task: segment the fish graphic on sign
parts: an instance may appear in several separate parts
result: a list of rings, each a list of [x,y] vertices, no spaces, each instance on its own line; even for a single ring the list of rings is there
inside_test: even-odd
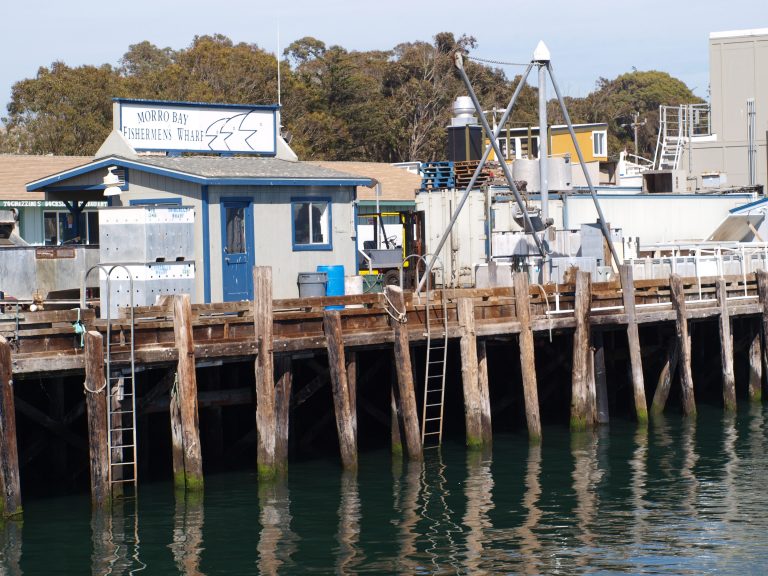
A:
[[[253,112],[248,113],[220,119],[209,125],[206,131],[206,136],[211,138],[207,145],[211,151],[243,151],[256,150],[248,141],[263,127],[263,118]]]

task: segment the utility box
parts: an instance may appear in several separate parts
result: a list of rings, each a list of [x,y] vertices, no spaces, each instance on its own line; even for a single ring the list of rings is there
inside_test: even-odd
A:
[[[685,170],[651,170],[643,173],[643,179],[642,190],[646,193],[687,193],[687,179]]]

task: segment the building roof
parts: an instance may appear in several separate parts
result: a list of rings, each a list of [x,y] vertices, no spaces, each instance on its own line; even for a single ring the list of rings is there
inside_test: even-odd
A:
[[[89,156],[57,156],[0,154],[0,200],[42,200],[44,196],[43,192],[31,194],[26,191],[26,183],[53,173],[62,171],[85,165],[94,159]]]
[[[381,184],[381,193],[380,200],[389,201],[414,202],[416,191],[421,185],[421,177],[404,169],[385,163],[342,161],[307,161],[306,163],[329,169],[333,169],[360,175],[374,180]],[[362,201],[373,201],[377,198],[375,186],[371,188],[362,188],[358,190],[358,199]]]
[[[131,159],[113,155],[95,160],[86,165],[52,174],[29,182],[26,187],[28,191],[45,190],[53,190],[64,181],[86,173],[98,171],[109,166],[115,166],[152,173],[205,185],[251,185],[274,186],[294,185],[327,186],[370,186],[370,178],[363,177],[302,162],[294,162],[276,158],[246,157],[192,156],[184,157],[142,156]],[[104,188],[98,184],[95,188]]]

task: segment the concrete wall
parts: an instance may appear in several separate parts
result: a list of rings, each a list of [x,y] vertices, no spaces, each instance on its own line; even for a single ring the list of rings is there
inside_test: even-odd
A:
[[[715,138],[703,142],[694,140],[693,146],[692,171],[696,175],[711,171],[726,172],[728,185],[748,185],[747,132],[748,128],[747,99],[754,98],[756,107],[757,173],[757,183],[765,186],[768,182],[766,159],[766,132],[768,128],[768,29],[761,30],[711,34],[709,43],[711,106],[711,128]]]

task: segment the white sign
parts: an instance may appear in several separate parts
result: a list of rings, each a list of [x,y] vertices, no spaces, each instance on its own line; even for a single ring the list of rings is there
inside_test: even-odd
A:
[[[135,150],[148,150],[193,152],[252,153],[271,155],[276,154],[276,106],[249,107],[140,101],[117,101],[119,108],[119,130]]]

